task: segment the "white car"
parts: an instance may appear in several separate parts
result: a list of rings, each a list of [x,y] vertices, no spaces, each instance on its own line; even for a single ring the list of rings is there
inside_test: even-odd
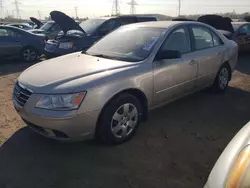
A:
[[[250,188],[250,122],[241,129],[228,145],[219,158],[212,170],[210,174],[207,182],[204,188]]]

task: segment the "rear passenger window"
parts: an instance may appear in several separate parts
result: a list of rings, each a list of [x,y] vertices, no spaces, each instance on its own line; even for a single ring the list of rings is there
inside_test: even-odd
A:
[[[213,47],[214,46],[213,43],[213,39],[209,29],[208,29],[204,27],[193,27],[192,29],[194,37],[195,47],[196,50],[200,50]]]
[[[218,46],[223,45],[223,41],[213,32],[212,31],[213,39],[214,46]]]

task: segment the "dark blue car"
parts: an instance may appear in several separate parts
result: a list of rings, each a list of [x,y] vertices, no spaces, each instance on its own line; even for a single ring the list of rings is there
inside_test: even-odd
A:
[[[18,28],[10,26],[0,26],[0,58],[3,57],[21,57],[24,61],[31,62],[35,60],[39,57],[40,54],[43,54],[44,50],[45,42],[45,36],[43,35],[34,34]]]
[[[86,20],[79,24],[74,21],[73,19],[61,12],[57,11],[54,11],[50,13],[52,20],[60,26],[62,30],[56,39],[51,39],[46,42],[45,51],[46,55],[50,57],[58,56],[67,54],[88,49],[90,46],[98,40],[112,31],[123,25],[139,22],[152,21],[158,21],[157,17],[154,16],[132,15],[112,17],[106,17],[91,19]]]

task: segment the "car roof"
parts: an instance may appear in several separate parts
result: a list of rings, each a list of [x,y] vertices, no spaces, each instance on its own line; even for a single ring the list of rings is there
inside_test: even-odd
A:
[[[143,27],[160,28],[166,28],[166,29],[170,27],[175,25],[186,24],[192,24],[201,25],[205,25],[205,24],[197,22],[189,21],[153,21],[149,22],[141,22],[128,25],[126,26],[131,26],[131,25],[139,27]]]

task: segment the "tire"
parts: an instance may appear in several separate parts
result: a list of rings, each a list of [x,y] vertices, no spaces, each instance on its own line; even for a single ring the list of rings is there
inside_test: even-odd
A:
[[[110,144],[120,144],[132,138],[136,132],[141,120],[142,110],[142,106],[138,99],[134,96],[126,93],[120,95],[115,98],[106,106],[101,115],[96,130],[96,138],[102,142]]]
[[[228,87],[229,82],[230,80],[231,74],[231,70],[229,66],[227,65],[229,64],[223,64],[217,74],[216,78],[212,87],[212,89],[214,92],[221,93],[225,92]]]
[[[31,62],[35,61],[38,57],[38,53],[36,49],[32,47],[26,47],[22,49],[20,55],[23,61],[27,62]]]

